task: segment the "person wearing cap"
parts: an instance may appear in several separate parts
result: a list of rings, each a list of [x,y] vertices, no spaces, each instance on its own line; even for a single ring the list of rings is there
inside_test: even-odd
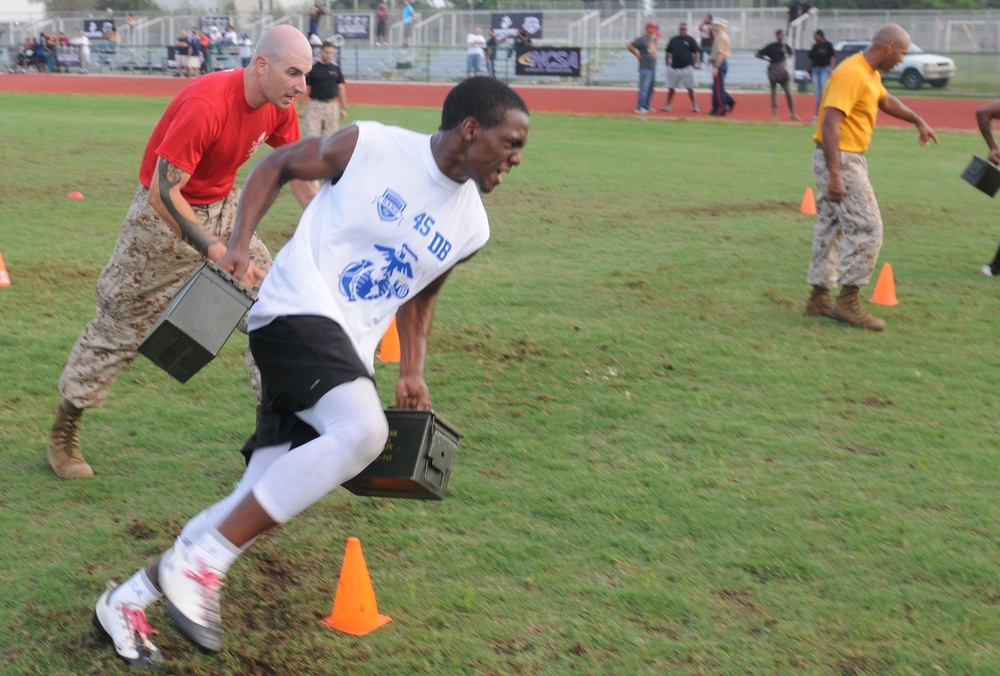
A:
[[[789,87],[790,77],[785,61],[794,57],[794,51],[785,41],[785,30],[778,29],[775,33],[776,40],[761,49],[755,54],[756,58],[768,61],[767,75],[770,86],[772,119],[777,121],[777,87],[780,85],[784,92],[792,120],[799,120],[794,110],[794,101]]]
[[[648,22],[645,27],[645,33],[637,38],[627,45],[627,49],[637,58],[639,68],[639,87],[637,105],[634,113],[639,114],[646,114],[654,111],[651,105],[655,80],[656,58],[656,42],[660,35],[659,26],[654,22]]]
[[[725,89],[725,77],[728,70],[728,58],[731,52],[731,41],[724,27],[728,24],[725,20],[716,18],[713,22],[713,47],[711,57],[713,81],[712,94],[712,109],[708,114],[714,116],[725,116],[735,108],[736,102]]]
[[[814,34],[814,44],[808,53],[808,64],[811,79],[815,88],[816,104],[815,113],[811,121],[815,122],[818,118],[819,109],[825,86],[830,77],[832,69],[836,62],[835,52],[832,44],[825,39],[825,33],[821,30],[816,30]]]
[[[931,139],[937,142],[935,133],[920,116],[884,89],[881,74],[900,64],[910,45],[910,37],[900,25],[888,24],[879,29],[866,49],[844,60],[833,72],[827,85],[820,110],[812,166],[817,188],[817,212],[807,281],[813,288],[804,312],[805,316],[824,316],[863,329],[878,331],[884,329],[885,323],[859,304],[859,291],[870,282],[883,240],[883,225],[879,207],[869,179],[865,152],[870,144],[877,116],[881,112],[912,124],[918,129],[920,146],[926,146]],[[830,290],[840,284],[841,290],[835,302],[831,301]]]

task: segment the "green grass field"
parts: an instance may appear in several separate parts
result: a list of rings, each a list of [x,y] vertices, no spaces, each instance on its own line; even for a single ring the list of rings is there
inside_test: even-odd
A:
[[[536,114],[523,163],[487,201],[494,237],[478,257],[452,274],[438,305],[427,374],[436,408],[465,433],[444,502],[362,499],[339,489],[284,528],[261,539],[231,570],[222,601],[228,648],[218,657],[200,655],[171,627],[162,604],[149,611],[172,674],[768,674],[1000,674],[1000,514],[998,282],[978,274],[1000,240],[995,203],[958,178],[972,152],[984,153],[978,134],[943,133],[939,147],[919,148],[913,131],[879,129],[868,160],[887,229],[880,261],[893,264],[899,306],[871,308],[890,323],[881,335],[802,315],[813,219],[798,212],[805,187],[812,185],[810,127]],[[70,348],[93,311],[93,290],[135,188],[139,157],[165,100],[0,94],[0,247],[14,284],[0,290],[0,440],[7,470],[0,497],[0,674],[106,674],[126,671],[89,626],[93,604],[109,578],[122,579],[169,543],[187,518],[226,493],[243,470],[238,448],[252,428],[254,403],[241,362],[245,337],[236,333],[218,359],[183,387],[142,357],[122,376],[107,407],[87,413],[80,441],[99,478],[78,484],[55,479],[45,461],[45,440],[60,398],[56,384]],[[346,539],[360,537],[381,611],[394,621],[362,639],[331,631],[319,623],[331,610]],[[437,127],[435,111],[352,106],[351,114],[430,131]],[[274,253],[293,231],[300,210],[285,194],[261,229]],[[387,404],[394,388],[395,366],[379,365],[379,387]]]

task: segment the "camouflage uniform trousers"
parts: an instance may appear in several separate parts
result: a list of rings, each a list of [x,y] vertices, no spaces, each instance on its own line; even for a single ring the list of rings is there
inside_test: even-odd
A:
[[[807,284],[833,289],[839,284],[862,287],[868,284],[873,273],[883,240],[883,225],[879,207],[868,177],[867,162],[864,154],[841,151],[841,174],[845,189],[844,199],[838,204],[826,199],[829,174],[822,148],[815,148],[812,165],[817,187],[817,211],[812,248],[812,256],[808,271]]]
[[[328,101],[310,99],[304,114],[302,133],[303,137],[319,136],[325,134],[329,134],[339,129],[340,115],[340,101],[335,98]]]
[[[113,254],[98,279],[95,292],[97,314],[80,335],[70,354],[59,383],[62,396],[78,408],[98,407],[105,402],[117,377],[138,355],[137,348],[178,290],[204,262],[204,257],[178,237],[148,203],[148,190],[140,186],[126,216]],[[235,187],[226,198],[205,206],[195,206],[193,210],[208,233],[223,242],[228,242],[233,226],[240,189]],[[255,234],[250,247],[250,259],[266,272],[273,261],[262,241]],[[247,347],[245,357],[254,393],[259,401],[261,389],[259,372]],[[246,333],[245,319],[239,328]]]

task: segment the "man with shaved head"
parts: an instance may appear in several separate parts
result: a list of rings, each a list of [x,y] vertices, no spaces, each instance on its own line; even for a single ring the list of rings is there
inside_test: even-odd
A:
[[[84,409],[103,405],[120,372],[137,357],[137,347],[183,283],[187,281],[205,259],[217,260],[225,252],[240,192],[235,183],[238,168],[264,143],[276,147],[299,140],[300,131],[292,100],[305,91],[305,76],[312,66],[311,49],[303,34],[291,26],[283,25],[268,29],[259,40],[256,56],[249,67],[204,75],[184,87],[169,105],[149,139],[139,170],[139,185],[122,226],[113,255],[98,279],[96,290],[97,314],[78,338],[58,384],[63,398],[49,439],[47,458],[56,475],[69,479],[89,479],[95,474],[80,451],[78,434]],[[253,263],[242,281],[249,286],[257,286],[272,262],[265,246],[257,238],[252,245]],[[314,190],[297,181],[291,188],[304,207]],[[251,360],[247,359],[255,391],[259,394],[259,378]]]
[[[248,67],[202,75],[182,89],[168,107],[149,139],[139,172],[140,184],[121,229],[115,251],[99,278],[96,289],[97,315],[77,340],[59,383],[63,397],[49,441],[48,460],[58,476],[80,480],[94,476],[79,449],[78,433],[83,409],[104,403],[118,374],[136,357],[139,344],[175,294],[206,259],[217,260],[226,252],[241,190],[234,186],[238,169],[265,143],[276,148],[300,140],[300,130],[293,100],[305,92],[305,77],[312,66],[312,50],[305,36],[291,25],[280,25],[266,30],[257,43],[256,54]],[[160,594],[146,577],[139,574],[125,584],[104,594],[96,606],[95,625],[114,642],[117,654],[127,662],[148,666],[159,660],[159,651],[142,639],[145,623],[141,607]],[[246,286],[255,287],[262,281],[272,262],[265,245],[256,236],[249,246],[251,263],[240,279]],[[314,193],[308,182],[294,181],[290,187],[304,208]],[[247,363],[256,396],[260,396],[259,374],[248,350]]]
[[[812,167],[817,183],[817,210],[811,259],[807,279],[813,290],[803,313],[807,316],[826,316],[859,328],[877,331],[884,329],[885,323],[860,305],[859,290],[870,282],[882,243],[883,227],[880,211],[868,175],[865,153],[869,145],[879,111],[911,123],[917,128],[922,147],[938,137],[919,115],[886,91],[880,76],[901,62],[910,44],[910,36],[899,25],[887,24],[877,31],[869,47],[843,61],[833,73],[824,91],[819,113]],[[840,283],[841,291],[835,302],[831,301],[830,290]]]

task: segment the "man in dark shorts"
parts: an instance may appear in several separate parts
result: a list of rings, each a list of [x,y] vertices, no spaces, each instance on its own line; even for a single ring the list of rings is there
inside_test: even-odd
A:
[[[133,576],[109,602],[140,612],[158,597],[150,590],[138,595],[129,590],[149,584],[165,594],[171,619],[184,636],[207,652],[218,652],[223,644],[219,599],[224,576],[236,559],[262,532],[288,521],[370,464],[384,448],[389,429],[373,379],[375,346],[395,317],[402,349],[394,406],[407,409],[431,409],[431,399],[424,375],[428,339],[438,292],[454,265],[470,257],[489,240],[489,224],[480,194],[492,191],[521,159],[529,128],[528,111],[522,99],[502,81],[481,76],[461,82],[445,98],[439,130],[432,136],[374,122],[357,122],[332,135],[312,137],[268,155],[248,176],[227,253],[218,264],[240,279],[248,268],[251,237],[284,182],[293,179],[324,182],[291,239],[277,256],[248,318],[251,348],[261,370],[264,391],[260,418],[254,435],[243,447],[249,463],[234,492],[189,521],[171,548]],[[150,630],[141,630],[145,647]]]
[[[799,120],[794,110],[794,101],[789,87],[790,77],[786,64],[787,60],[793,58],[794,51],[785,41],[785,30],[778,29],[775,33],[777,39],[763,48],[755,54],[756,58],[768,61],[767,74],[770,86],[772,115],[773,120],[778,120],[777,107],[777,87],[782,86],[792,120]]]

